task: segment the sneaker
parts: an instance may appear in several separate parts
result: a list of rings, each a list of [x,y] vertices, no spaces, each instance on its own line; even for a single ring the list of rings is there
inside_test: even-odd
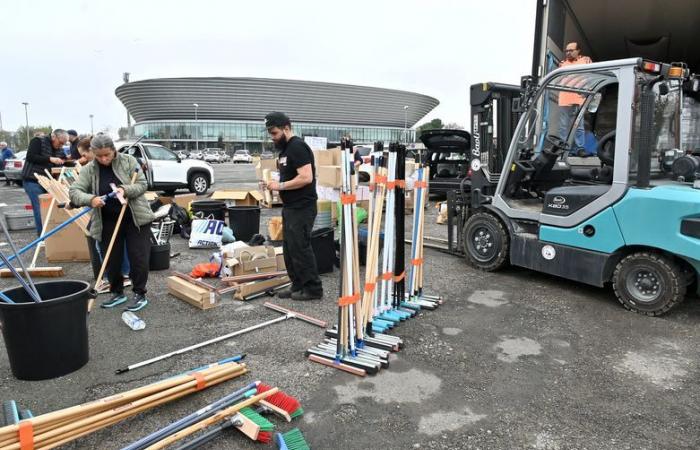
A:
[[[291,296],[292,300],[302,301],[315,300],[323,298],[323,291],[316,293],[312,293],[305,290],[293,292],[292,291]]]
[[[148,303],[148,301],[144,295],[142,294],[135,293],[130,303],[127,305],[126,310],[134,312],[138,311],[144,308]]]
[[[124,303],[128,300],[127,296],[123,293],[115,293],[110,299],[105,301],[101,303],[100,307],[105,309],[112,308]]]
[[[292,295],[296,292],[300,292],[300,290],[292,290],[291,288],[287,288],[282,290],[277,293],[277,297],[281,299],[287,299],[292,298]]]

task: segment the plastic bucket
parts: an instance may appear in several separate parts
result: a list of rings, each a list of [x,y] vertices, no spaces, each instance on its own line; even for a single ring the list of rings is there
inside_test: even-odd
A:
[[[191,204],[192,213],[195,219],[196,218],[202,219],[211,218],[223,221],[225,220],[225,211],[226,207],[225,202],[216,200],[201,200],[199,201],[193,201]]]
[[[0,303],[0,322],[12,372],[16,378],[24,380],[41,380],[54,378],[73,372],[86,364],[89,359],[87,320],[87,308],[90,286],[87,282],[78,280],[62,280],[36,283],[37,290],[44,301],[35,304],[20,286],[2,292],[17,304]]]
[[[165,270],[169,269],[170,265],[170,252],[171,248],[170,243],[157,245],[153,244],[151,245],[150,254],[149,269],[152,271],[161,270]]]
[[[250,240],[254,235],[259,233],[261,208],[258,206],[231,206],[227,208],[229,219],[229,226],[232,230],[236,240],[246,242]]]
[[[315,257],[318,271],[320,274],[325,273],[332,272],[335,260],[334,237],[334,232],[333,228],[322,228],[311,232],[311,243]]]

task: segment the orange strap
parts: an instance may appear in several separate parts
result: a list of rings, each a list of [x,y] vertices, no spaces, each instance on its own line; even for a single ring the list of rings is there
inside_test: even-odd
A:
[[[203,375],[199,372],[195,372],[191,374],[193,378],[197,381],[196,387],[196,391],[199,391],[207,387],[207,384],[205,379]]]
[[[370,292],[370,293],[374,291],[376,287],[376,283],[365,283],[365,284],[364,288],[365,292]]]
[[[394,282],[399,282],[405,278],[405,271],[400,274],[401,275],[395,276],[394,277]]]
[[[18,433],[20,448],[20,450],[34,450],[34,443],[33,426],[30,420],[25,420],[20,422],[19,423]]]
[[[417,188],[427,188],[428,186],[427,182],[425,181],[417,181],[414,183],[414,187]]]
[[[338,303],[339,306],[345,306],[350,305],[356,303],[360,300],[360,295],[361,294],[357,293],[356,294],[349,296],[340,297]]]
[[[339,197],[341,197],[341,202],[343,205],[356,203],[356,196],[353,194],[343,194]]]
[[[396,179],[398,180],[395,180],[396,187],[403,188],[405,188],[405,180],[401,179]]]
[[[412,265],[417,266],[422,265],[424,261],[424,259],[422,258],[412,259]]]
[[[377,184],[382,184],[386,183],[387,179],[387,177],[382,175],[376,175],[375,180]]]
[[[382,277],[383,280],[388,281],[392,279],[393,273],[391,272],[387,272],[383,274]]]

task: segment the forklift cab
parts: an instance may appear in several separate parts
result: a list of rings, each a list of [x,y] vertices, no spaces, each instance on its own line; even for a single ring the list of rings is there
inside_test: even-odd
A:
[[[700,141],[700,79],[690,75],[685,65],[669,65],[634,58],[557,69],[544,78],[515,130],[494,195],[485,196],[473,191],[469,213],[462,229],[464,251],[473,265],[490,272],[511,264],[597,286],[612,283],[618,300],[628,309],[648,315],[661,315],[681,302],[690,286],[700,277]]]

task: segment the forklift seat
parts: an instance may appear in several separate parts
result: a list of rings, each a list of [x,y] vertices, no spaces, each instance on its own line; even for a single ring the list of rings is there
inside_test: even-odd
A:
[[[588,185],[564,186],[553,188],[546,192],[544,199],[544,206],[542,212],[546,214],[560,216],[567,216],[575,212],[593,201],[604,194],[610,189],[610,185],[599,184]]]

